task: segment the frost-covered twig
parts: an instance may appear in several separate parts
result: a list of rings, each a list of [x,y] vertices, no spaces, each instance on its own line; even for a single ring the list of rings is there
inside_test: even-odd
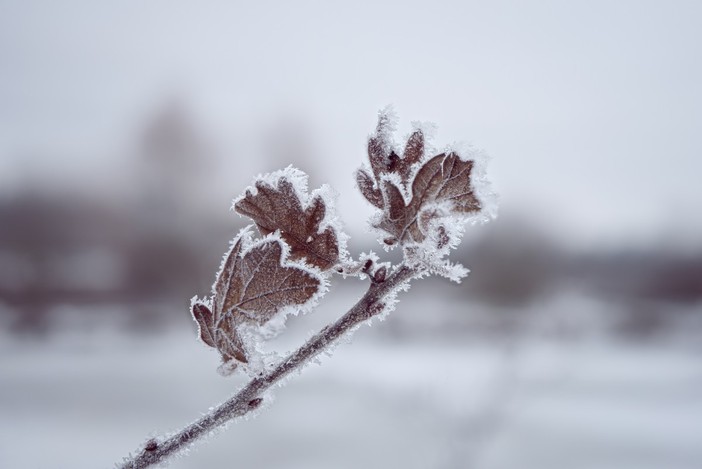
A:
[[[306,175],[293,167],[259,177],[234,203],[234,210],[254,221],[258,236],[251,225],[240,232],[225,255],[208,298],[192,301],[191,312],[198,325],[200,341],[218,351],[223,362],[219,369],[225,375],[241,369],[253,379],[230,399],[173,436],[148,440],[136,455],[125,460],[120,468],[142,468],[161,462],[232,419],[252,411],[262,403],[264,392],[293,371],[300,370],[311,358],[328,349],[334,341],[361,323],[394,307],[397,292],[406,287],[411,279],[434,273],[458,282],[468,273],[466,268],[449,262],[448,255],[459,243],[466,220],[483,221],[494,215],[491,191],[486,183],[478,152],[449,148],[437,154],[427,145],[424,127],[416,125],[403,150],[396,148],[391,138],[395,118],[388,112],[381,112],[376,131],[368,140],[369,165],[356,172],[357,185],[366,200],[378,209],[370,224],[380,235],[379,240],[388,250],[400,245],[404,261],[394,268],[388,263],[380,264],[375,253],[362,254],[358,260],[353,260],[345,248],[347,239],[335,214],[331,190],[325,186],[308,194]],[[280,327],[287,314],[310,310],[328,289],[329,278],[333,273],[370,278],[371,284],[362,299],[336,322],[326,327],[290,356],[271,366],[269,357],[261,355],[260,341]]]
[[[384,311],[385,307],[384,302],[391,297],[417,274],[417,270],[402,266],[382,282],[372,281],[368,291],[351,309],[332,325],[327,326],[271,370],[253,379],[235,395],[189,426],[162,441],[155,439],[148,440],[135,456],[125,461],[119,466],[124,469],[138,469],[145,468],[163,461],[187,447],[196,440],[235,418],[240,417],[257,408],[262,402],[262,394],[292,372],[300,369],[307,362],[325,350],[335,341],[361,323]]]

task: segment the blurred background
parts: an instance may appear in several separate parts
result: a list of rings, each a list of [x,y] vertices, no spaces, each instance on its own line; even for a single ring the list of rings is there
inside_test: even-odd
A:
[[[693,1],[487,2],[239,2],[137,1],[119,2],[0,0],[0,468],[110,467],[147,438],[180,428],[232,393],[243,379],[217,376],[218,355],[199,343],[187,309],[192,295],[206,296],[228,242],[246,222],[228,208],[256,174],[293,165],[309,173],[312,188],[328,182],[339,192],[338,211],[348,230],[352,255],[372,249],[389,259],[366,228],[371,210],[354,188],[353,171],[362,163],[378,110],[392,103],[400,118],[399,141],[417,120],[437,122],[436,148],[463,140],[492,155],[488,175],[501,196],[499,220],[470,228],[454,257],[473,271],[460,286],[437,279],[418,281],[387,320],[359,329],[353,339],[265,399],[271,405],[254,420],[235,423],[171,467],[352,468],[702,468],[702,139],[702,4]],[[316,312],[290,319],[287,332],[270,347],[289,351],[353,304],[366,288],[363,281],[337,279]]]

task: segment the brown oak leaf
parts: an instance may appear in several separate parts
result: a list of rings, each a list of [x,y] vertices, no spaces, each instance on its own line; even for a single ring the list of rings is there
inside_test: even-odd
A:
[[[256,193],[248,190],[245,195],[236,202],[234,206],[237,212],[252,219],[261,233],[265,236],[278,230],[283,240],[290,246],[290,258],[294,260],[303,259],[306,263],[324,270],[334,267],[339,261],[339,246],[338,235],[332,227],[328,226],[320,231],[320,225],[324,219],[327,210],[326,203],[320,195],[313,197],[304,208],[293,185],[286,177],[282,176],[278,180],[276,187],[260,180],[255,183]]]
[[[245,347],[239,333],[238,326],[245,323],[263,325],[286,307],[303,305],[319,292],[321,280],[310,271],[288,263],[284,255],[284,247],[281,240],[273,238],[258,243],[247,249],[243,249],[243,240],[244,236],[240,236],[230,251],[222,266],[215,283],[211,309],[202,302],[195,302],[192,307],[192,314],[199,327],[199,337],[206,344],[219,350],[224,362],[235,360],[246,363],[248,359]]]

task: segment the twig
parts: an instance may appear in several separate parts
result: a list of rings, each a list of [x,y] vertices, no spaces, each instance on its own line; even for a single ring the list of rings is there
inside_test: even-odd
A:
[[[384,299],[403,284],[419,274],[416,268],[411,268],[403,265],[385,279],[371,277],[372,281],[367,292],[352,308],[333,324],[324,328],[297,350],[282,361],[273,369],[253,379],[232,397],[195,422],[192,423],[177,433],[161,441],[154,439],[148,440],[135,456],[128,458],[117,467],[123,469],[141,469],[157,464],[183,450],[196,440],[235,418],[240,417],[257,408],[262,402],[261,394],[295,370],[301,369],[309,360],[325,350],[335,341],[354,327],[382,312],[385,306]]]

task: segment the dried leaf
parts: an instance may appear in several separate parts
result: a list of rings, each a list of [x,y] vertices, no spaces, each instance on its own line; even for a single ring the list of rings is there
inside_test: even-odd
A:
[[[279,311],[286,306],[304,304],[318,291],[321,282],[317,277],[312,275],[307,271],[294,266],[284,266],[282,244],[277,240],[272,240],[260,244],[248,250],[240,261],[235,274],[240,281],[236,283],[239,288],[230,288],[226,295],[223,307],[223,316],[234,315],[241,321],[253,322],[262,325],[268,321]]]
[[[383,181],[384,196],[386,200],[386,219],[393,224],[403,225],[407,223],[408,216],[411,216],[406,209],[403,195],[395,184],[389,181]]]
[[[409,137],[404,150],[402,158],[392,149],[387,141],[388,124],[382,115],[375,133],[369,138],[368,149],[369,159],[375,180],[379,182],[384,174],[394,173],[399,175],[403,184],[408,186],[411,178],[413,166],[421,161],[424,156],[425,140],[424,135],[421,129],[416,129]],[[361,186],[361,181],[357,178],[360,187],[363,193],[364,189]],[[371,177],[367,173],[363,175]]]
[[[481,206],[474,193],[471,183],[471,175],[474,163],[472,160],[464,161],[455,153],[450,153],[446,155],[442,153],[434,157],[423,165],[414,179],[412,186],[412,205],[426,205],[427,203],[448,201],[452,202],[452,210],[464,213],[474,212],[480,210]]]
[[[363,169],[359,169],[356,174],[357,184],[363,196],[374,206],[381,209],[384,207],[383,197],[381,191],[376,187],[372,176]]]
[[[390,120],[390,116],[386,113],[380,113],[375,133],[369,138],[368,145],[368,155],[372,170],[377,180],[380,179],[381,174],[386,173],[389,168],[389,153],[391,150],[387,137],[392,130],[392,125]]]
[[[265,236],[278,230],[290,249],[290,258],[294,260],[302,259],[309,264],[324,270],[332,268],[339,260],[339,247],[337,234],[330,225],[320,232],[320,224],[324,220],[326,209],[325,201],[319,196],[313,197],[308,206],[304,208],[292,184],[283,176],[278,181],[276,188],[263,181],[258,181],[255,185],[257,194],[247,191],[244,197],[236,202],[235,208],[238,213],[250,217],[256,224],[260,232]]]
[[[192,306],[192,314],[198,324],[199,330],[199,337],[208,346],[218,349],[225,363],[233,359],[246,364],[248,361],[244,351],[244,347],[238,333],[233,325],[231,321],[225,321],[216,327],[215,324],[214,315],[207,306],[202,303],[194,303]]]
[[[399,175],[403,185],[408,186],[412,175],[413,165],[420,162],[424,155],[424,136],[422,131],[418,129],[411,135],[408,140],[402,157],[400,157],[392,150],[387,157],[388,164],[385,173],[394,173]]]
[[[435,207],[448,204],[452,213],[471,213],[481,210],[481,205],[476,197],[471,184],[472,161],[464,161],[455,153],[445,154],[441,153],[422,165],[412,181],[412,199],[406,205],[399,189],[390,181],[385,181],[384,192],[387,203],[383,218],[377,226],[386,231],[402,242],[421,242],[427,237],[426,230],[432,219],[439,217],[441,213]]]
[[[370,137],[368,144],[368,152],[369,160],[373,172],[377,178],[388,170],[388,160],[383,143],[378,137]]]
[[[211,347],[216,347],[216,340],[213,333],[214,331],[214,318],[213,314],[207,306],[201,303],[194,303],[192,306],[192,314],[199,327],[199,337],[203,342]]]
[[[237,328],[238,322],[236,317],[230,315],[221,318],[215,327],[216,347],[220,353],[224,363],[234,360],[244,363],[248,363],[248,358],[246,354],[246,350]]]
[[[417,128],[409,138],[406,145],[401,162],[397,170],[401,177],[402,180],[406,185],[410,178],[412,166],[422,160],[424,156],[424,149],[425,141],[423,132]]]
[[[244,237],[249,234],[244,230],[239,236],[227,255],[226,259],[219,272],[213,288],[214,292],[214,299],[213,301],[215,310],[214,313],[217,317],[221,316],[221,308],[224,303],[227,292],[231,289],[240,289],[240,277],[234,274],[240,260],[240,255]]]
[[[308,301],[319,291],[321,280],[311,271],[287,262],[284,255],[285,249],[281,240],[273,238],[259,243],[247,249],[243,248],[244,235],[240,235],[227,257],[214,285],[213,306],[212,312],[204,303],[197,302],[193,304],[192,313],[200,329],[200,337],[204,343],[217,349],[225,362],[236,360],[247,364],[246,350],[237,328],[242,324],[249,323],[264,325],[285,307],[302,305]]]
[[[425,140],[423,131],[420,129],[416,129],[408,139],[403,154],[403,158],[411,164],[421,161],[424,155]]]

